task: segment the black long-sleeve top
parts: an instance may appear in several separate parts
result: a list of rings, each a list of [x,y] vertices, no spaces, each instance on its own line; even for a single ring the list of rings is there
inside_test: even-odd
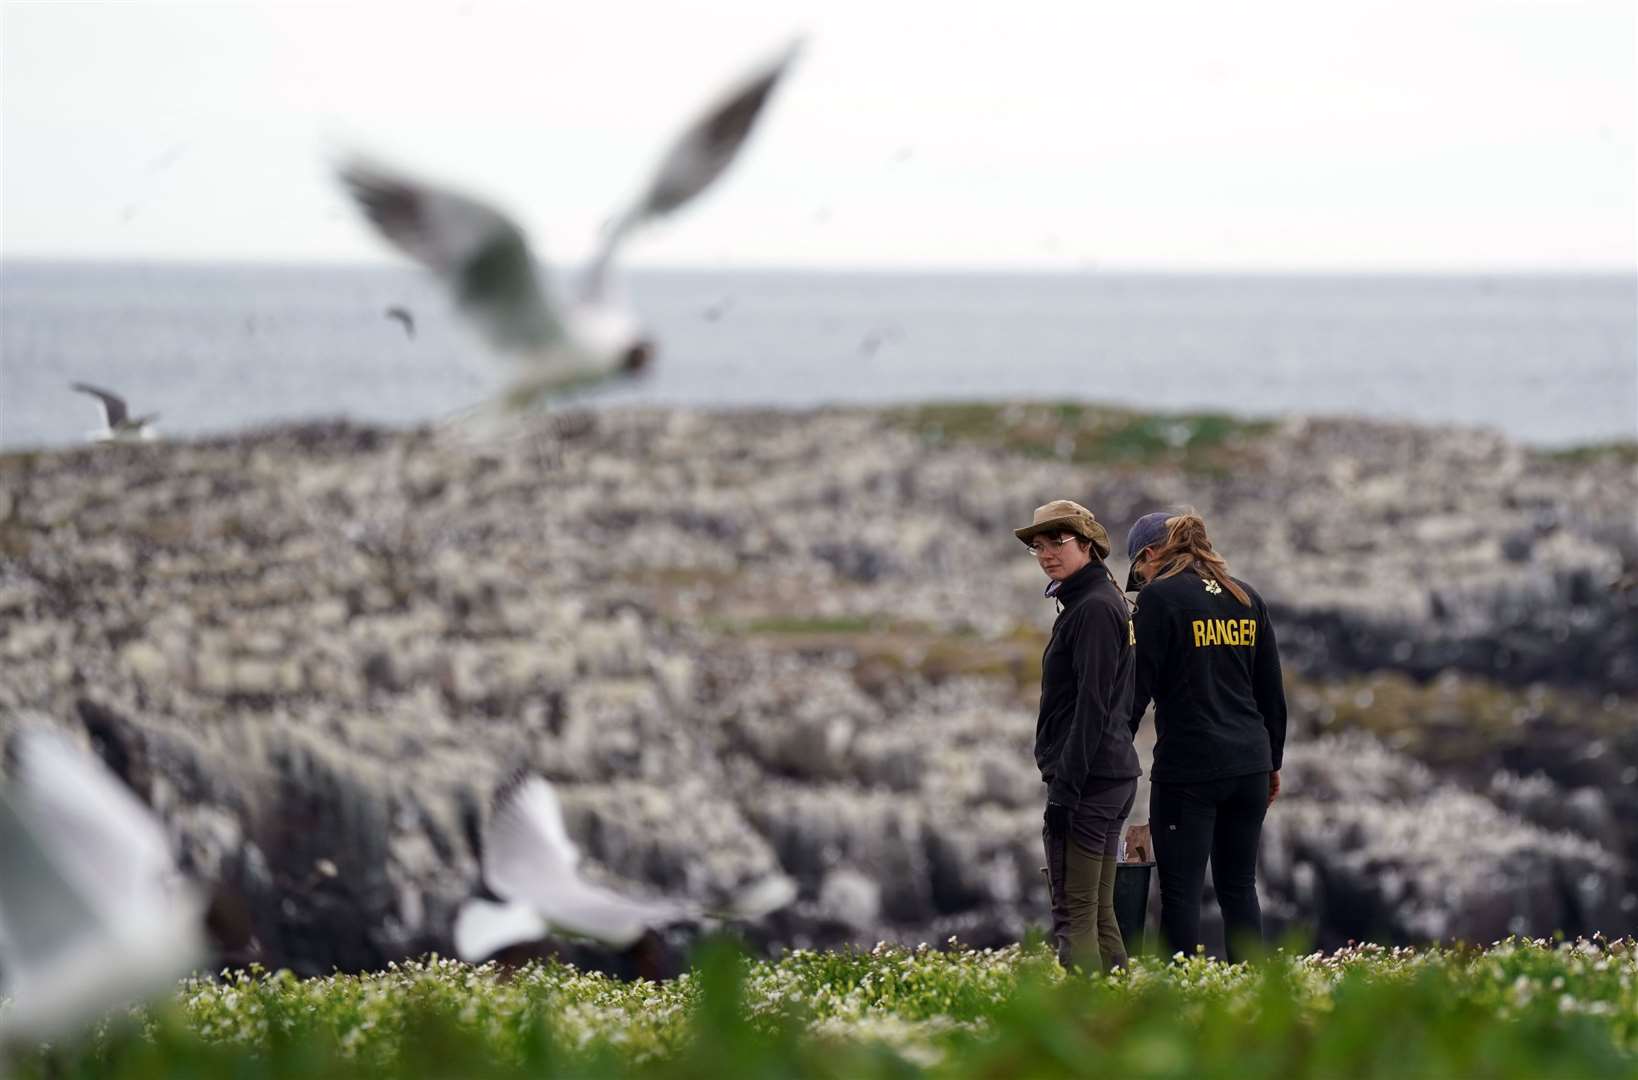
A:
[[[1052,595],[1063,605],[1042,658],[1042,691],[1036,731],[1035,756],[1048,790],[1048,802],[1075,806],[1087,781],[1094,778],[1134,778],[1142,772],[1133,746],[1129,719],[1134,685],[1134,636],[1128,605],[1102,562],[1096,559],[1063,581]]]
[[[1190,570],[1142,587],[1134,619],[1137,644],[1136,683],[1130,720],[1134,736],[1150,700],[1154,701],[1157,738],[1151,780],[1170,783],[1204,781],[1280,769],[1286,730],[1286,705],[1274,630],[1264,600],[1248,585],[1234,578],[1251,600],[1251,607],[1240,604],[1227,588]]]

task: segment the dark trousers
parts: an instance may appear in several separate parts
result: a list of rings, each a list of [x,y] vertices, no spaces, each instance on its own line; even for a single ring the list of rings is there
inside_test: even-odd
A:
[[[1130,965],[1114,912],[1113,896],[1117,850],[1122,827],[1133,806],[1136,792],[1136,778],[1119,780],[1089,780],[1078,803],[1070,811],[1067,830],[1058,834],[1047,824],[1043,828],[1055,948],[1060,962],[1066,968],[1078,966],[1090,974]]]
[[[1217,898],[1223,915],[1228,959],[1234,963],[1248,945],[1255,949],[1262,944],[1262,924],[1255,883],[1260,832],[1268,804],[1269,774],[1265,772],[1202,782],[1176,784],[1156,782],[1151,787],[1150,819],[1162,902],[1161,923],[1168,950],[1192,955],[1199,941],[1200,914],[1206,867],[1210,861]]]

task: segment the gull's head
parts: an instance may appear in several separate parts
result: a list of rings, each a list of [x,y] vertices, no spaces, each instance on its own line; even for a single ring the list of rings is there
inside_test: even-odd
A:
[[[654,339],[627,308],[611,304],[593,303],[571,307],[568,319],[570,336],[582,353],[593,357],[604,370],[622,376],[635,376],[643,373],[651,366],[657,351]]]
[[[628,376],[635,377],[645,374],[651,365],[657,350],[655,344],[651,339],[639,338],[631,343],[624,352],[619,365],[621,373]]]

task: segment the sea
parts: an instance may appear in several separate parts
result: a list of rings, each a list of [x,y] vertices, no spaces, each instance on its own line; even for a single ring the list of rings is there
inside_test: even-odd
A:
[[[665,403],[725,408],[982,400],[1088,401],[1159,411],[1218,411],[1250,416],[1350,416],[1493,428],[1540,448],[1638,439],[1638,275],[1187,275],[1089,270],[1074,273],[894,272],[638,269],[623,284],[660,346],[656,363],[645,380],[584,399],[593,408]],[[499,385],[504,369],[463,322],[439,282],[412,267],[378,266],[55,262],[10,259],[0,264],[0,449],[51,447],[81,443],[101,418],[94,401],[69,389],[78,380],[122,393],[134,414],[158,412],[161,433],[184,438],[336,416],[392,426],[437,422],[483,399]],[[414,313],[414,334],[384,313],[396,305]]]

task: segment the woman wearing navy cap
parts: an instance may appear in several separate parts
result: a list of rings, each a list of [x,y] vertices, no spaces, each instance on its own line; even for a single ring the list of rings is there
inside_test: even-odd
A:
[[[1199,514],[1146,514],[1130,530],[1126,546],[1132,563],[1126,590],[1140,590],[1135,617],[1136,671],[1131,723],[1134,733],[1152,698],[1157,736],[1151,779],[1150,825],[1162,900],[1161,926],[1170,951],[1193,953],[1197,945],[1205,870],[1210,861],[1231,962],[1262,943],[1261,916],[1254,883],[1263,816],[1279,793],[1287,710],[1273,626],[1262,598],[1244,582],[1234,578],[1211,544]]]

